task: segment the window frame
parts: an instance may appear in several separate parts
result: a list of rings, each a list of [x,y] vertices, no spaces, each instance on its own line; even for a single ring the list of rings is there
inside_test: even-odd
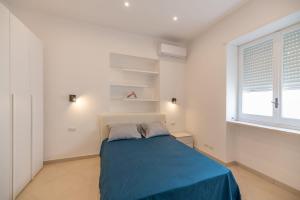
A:
[[[297,24],[289,27],[288,27],[280,31],[280,54],[281,57],[280,62],[280,68],[278,69],[279,75],[279,82],[278,80],[279,86],[279,102],[282,103],[282,93],[283,77],[282,79],[283,73],[283,64],[282,60],[283,54],[283,35],[287,33],[295,31],[300,29],[300,23]],[[279,112],[278,120],[283,123],[284,126],[289,128],[298,129],[300,130],[300,119],[284,118],[282,115],[282,104],[280,104],[279,109],[278,108]]]
[[[237,106],[237,117],[239,121],[253,123],[261,125],[265,125],[282,128],[288,128],[293,129],[300,130],[300,119],[296,119],[284,118],[282,115],[282,92],[283,78],[282,80],[283,72],[283,35],[290,32],[300,29],[300,23],[287,27],[280,30],[256,39],[238,46],[238,56],[237,60],[238,68],[238,75]],[[272,75],[273,81],[273,97],[272,102],[278,97],[279,105],[277,110],[273,104],[272,109],[272,116],[267,116],[247,114],[242,112],[243,94],[243,74],[244,70],[243,65],[243,51],[244,49],[259,43],[261,43],[271,39],[273,40],[273,59],[272,63],[273,71]]]
[[[238,86],[239,84],[238,91],[238,114],[239,120],[249,122],[251,122],[265,124],[271,125],[273,116],[266,116],[247,114],[242,112],[242,106],[243,82],[243,74],[244,70],[243,65],[243,51],[244,49],[259,43],[272,39],[273,41],[273,47],[274,45],[273,35],[268,35],[263,37],[262,37],[253,41],[243,44],[238,47],[238,64],[239,68],[238,77]],[[273,100],[274,98],[274,69],[272,74],[273,78]],[[273,110],[272,115],[274,115],[274,111]]]

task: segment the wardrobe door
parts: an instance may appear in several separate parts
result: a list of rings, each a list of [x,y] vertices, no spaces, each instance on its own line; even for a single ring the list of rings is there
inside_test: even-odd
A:
[[[11,170],[12,156],[11,147],[12,149],[11,132],[11,106],[10,102],[9,71],[9,12],[7,8],[0,4],[0,200],[7,200],[11,199],[11,177],[12,172]]]
[[[31,101],[29,77],[29,61],[28,30],[16,17],[11,14],[10,16],[11,44],[10,52],[11,60],[11,88],[13,96],[13,118],[12,122],[13,124],[13,197],[15,198],[18,193],[22,190],[31,179]]]
[[[35,176],[40,170],[43,166],[43,47],[41,42],[33,33],[29,33],[29,56],[30,78],[30,85],[32,97],[32,176]]]

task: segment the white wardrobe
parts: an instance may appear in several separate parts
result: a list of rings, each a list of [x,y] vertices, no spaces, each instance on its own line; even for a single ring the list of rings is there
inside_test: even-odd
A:
[[[1,110],[0,115],[1,122],[0,133],[0,200],[9,200],[14,199],[38,172],[43,167],[43,49],[41,41],[19,20],[4,6],[0,4],[0,101]]]

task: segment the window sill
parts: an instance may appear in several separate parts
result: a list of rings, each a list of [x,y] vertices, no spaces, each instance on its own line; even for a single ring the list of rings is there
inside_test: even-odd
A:
[[[263,125],[252,123],[245,122],[241,121],[232,120],[228,121],[227,122],[227,123],[237,125],[247,126],[259,128],[271,130],[282,132],[289,134],[296,134],[300,135],[300,131],[298,130],[283,128],[275,127],[271,126]]]

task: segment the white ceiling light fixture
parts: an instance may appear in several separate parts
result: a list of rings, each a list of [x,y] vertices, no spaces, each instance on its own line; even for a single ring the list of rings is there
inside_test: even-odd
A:
[[[124,4],[124,6],[128,8],[129,6],[130,8],[130,2],[129,1],[125,1]]]
[[[174,22],[178,21],[178,17],[176,16],[175,15],[172,19],[174,20],[172,21],[176,21]]]

